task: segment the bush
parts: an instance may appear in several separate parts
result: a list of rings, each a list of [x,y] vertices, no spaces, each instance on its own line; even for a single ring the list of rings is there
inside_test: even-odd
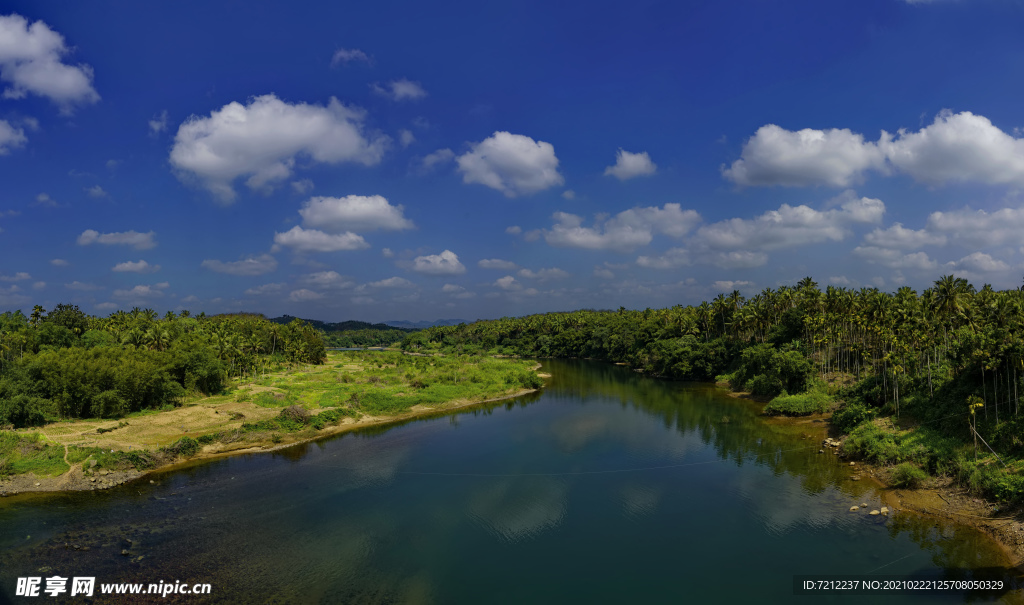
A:
[[[833,405],[833,398],[826,393],[819,391],[814,391],[796,395],[782,395],[772,400],[764,409],[764,413],[768,415],[776,415],[799,416],[825,412]]]
[[[891,482],[895,487],[917,488],[928,476],[924,471],[912,463],[908,462],[904,462],[895,467],[891,474]]]
[[[167,452],[187,458],[195,455],[200,449],[200,443],[191,437],[183,437],[167,448]]]
[[[51,402],[42,398],[21,394],[8,398],[3,396],[2,390],[0,390],[0,425],[12,425],[16,428],[20,428],[32,426],[40,426],[45,424],[45,411],[51,407]]]
[[[857,402],[848,402],[833,414],[831,423],[844,433],[848,433],[858,426],[875,417],[875,410]]]

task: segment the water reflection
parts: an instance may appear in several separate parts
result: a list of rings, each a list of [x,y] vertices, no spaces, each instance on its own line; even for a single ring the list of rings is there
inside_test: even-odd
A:
[[[830,455],[817,453],[825,425],[770,422],[759,416],[760,405],[728,397],[711,387],[646,379],[622,368],[580,361],[545,361],[552,378],[545,392],[391,426],[373,427],[265,455],[251,455],[197,464],[106,492],[8,498],[0,502],[0,596],[12,594],[14,578],[48,568],[65,576],[83,570],[112,582],[199,578],[222,588],[204,602],[563,602],[567,600],[721,601],[725,585],[729,598],[790,603],[792,575],[800,573],[881,573],[946,577],[997,577],[1017,582],[1004,555],[979,532],[966,527],[903,513],[886,518],[848,512],[852,504],[880,505],[879,492],[865,481],[850,481],[851,470]],[[729,581],[736,564],[722,565],[742,553],[756,553],[747,585]],[[946,602],[971,601],[960,594],[930,595]],[[680,580],[679,569],[712,587]]]

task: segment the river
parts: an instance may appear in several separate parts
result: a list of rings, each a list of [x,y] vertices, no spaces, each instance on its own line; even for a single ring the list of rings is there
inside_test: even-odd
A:
[[[874,516],[850,506],[881,507],[879,489],[868,481],[850,481],[851,468],[832,454],[818,454],[825,424],[773,422],[759,415],[760,405],[731,397],[711,386],[646,378],[620,367],[584,361],[547,360],[543,370],[553,375],[542,392],[451,414],[342,435],[272,453],[224,458],[167,471],[103,492],[19,495],[0,500],[0,601],[59,602],[47,596],[17,599],[17,577],[80,577],[94,577],[100,583],[209,583],[211,594],[135,597],[133,602],[342,603],[630,603],[956,602],[1019,601],[1020,593],[891,592],[881,595],[853,595],[835,591],[794,595],[794,576],[856,574],[921,579],[995,579],[1014,584],[1017,573],[1000,549],[974,528],[904,512]],[[124,597],[96,596],[95,602],[124,602]]]

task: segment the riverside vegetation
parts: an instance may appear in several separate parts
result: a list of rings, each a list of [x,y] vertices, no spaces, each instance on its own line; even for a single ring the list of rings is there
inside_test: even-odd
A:
[[[766,401],[765,413],[796,415],[832,412],[831,423],[847,436],[843,445],[844,452],[892,468],[893,483],[910,486],[936,475],[951,477],[962,485],[996,500],[1020,503],[1024,498],[1024,419],[1019,414],[1018,392],[1024,372],[1024,291],[995,291],[989,284],[978,290],[966,280],[947,274],[921,294],[906,286],[891,294],[870,287],[857,290],[828,286],[823,292],[809,276],[792,287],[769,288],[746,300],[737,290],[700,305],[660,309],[603,311],[581,310],[429,328],[406,336],[402,345],[407,351],[481,353],[537,357],[589,358],[627,364],[650,375],[680,380],[717,381]],[[981,442],[978,452],[968,421],[999,456],[990,453]]]
[[[307,322],[293,318],[284,326],[254,314],[191,317],[188,312],[157,317],[154,311],[135,309],[105,318],[89,317],[72,305],[60,305],[49,313],[38,306],[30,318],[19,312],[0,314],[0,428],[0,478],[30,473],[38,477],[62,475],[79,464],[85,473],[150,469],[198,454],[206,445],[220,451],[313,438],[328,428],[360,420],[440,409],[542,387],[533,362],[461,356],[425,357],[393,352],[327,352],[323,333]],[[41,426],[42,430],[12,430]]]

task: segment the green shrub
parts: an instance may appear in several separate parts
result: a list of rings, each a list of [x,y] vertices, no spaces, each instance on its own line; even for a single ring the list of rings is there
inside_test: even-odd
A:
[[[896,466],[891,473],[891,480],[893,485],[897,487],[916,488],[929,476],[925,472],[914,464],[909,462],[905,462]]]
[[[826,393],[819,391],[813,391],[807,393],[795,395],[782,395],[772,400],[764,409],[764,414],[771,415],[803,416],[827,411],[833,405],[833,398]]]
[[[168,446],[167,451],[176,455],[188,458],[196,454],[200,449],[200,443],[191,437],[183,437],[170,446]]]
[[[840,431],[847,433],[867,421],[869,421],[875,417],[875,410],[861,403],[855,402],[848,402],[833,414],[831,421]]]

